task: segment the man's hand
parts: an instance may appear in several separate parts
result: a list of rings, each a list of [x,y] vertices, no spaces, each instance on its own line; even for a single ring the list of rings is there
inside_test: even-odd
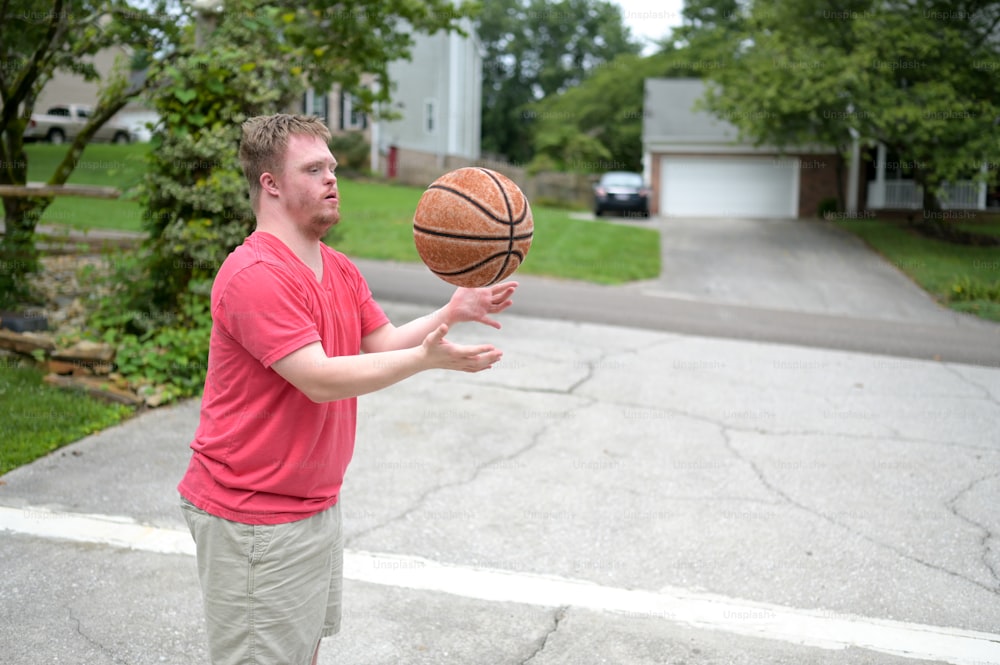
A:
[[[443,324],[427,335],[422,344],[422,349],[430,367],[434,368],[470,372],[477,372],[487,369],[502,358],[502,352],[491,345],[455,345],[445,338],[449,326]]]
[[[490,316],[505,310],[513,304],[511,297],[518,286],[517,282],[510,281],[487,287],[477,288],[470,288],[458,287],[445,308],[446,319],[454,323],[466,321],[483,323],[497,329],[501,329],[501,324]]]
[[[443,323],[449,326],[462,322],[478,322],[498,329],[502,326],[490,316],[503,311],[512,305],[510,297],[518,286],[518,282],[507,282],[489,287],[477,288],[458,288],[445,306],[428,315],[414,320],[398,328],[388,323],[366,335],[362,340],[362,348],[366,353],[381,352],[417,347],[426,341],[427,336],[436,332]]]

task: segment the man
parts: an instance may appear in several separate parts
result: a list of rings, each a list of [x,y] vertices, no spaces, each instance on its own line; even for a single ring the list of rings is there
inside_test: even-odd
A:
[[[343,542],[338,499],[344,475],[353,452],[356,423],[356,397],[391,385],[426,369],[445,369],[472,372],[488,369],[502,357],[493,345],[455,345],[445,338],[450,325],[468,320],[500,328],[491,316],[510,307],[515,281],[481,289],[458,289],[442,309],[397,328],[389,322],[355,265],[321,241],[341,217],[334,158],[328,147],[329,131],[319,119],[280,114],[253,118],[244,123],[239,157],[249,184],[257,229],[223,262],[214,282],[211,299],[213,326],[200,423],[191,446],[194,454],[178,487],[183,511],[195,542],[213,664],[316,664],[320,639],[339,631]]]

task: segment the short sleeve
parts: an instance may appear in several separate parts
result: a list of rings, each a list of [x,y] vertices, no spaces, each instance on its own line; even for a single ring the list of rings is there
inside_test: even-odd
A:
[[[390,321],[388,317],[375,299],[367,282],[356,265],[341,254],[333,251],[334,259],[345,280],[351,285],[357,305],[359,315],[361,336],[364,337]]]
[[[271,265],[261,262],[247,267],[235,274],[226,284],[213,313],[217,323],[252,356],[266,367],[296,350],[321,339],[316,322],[310,310],[307,292],[291,276]]]

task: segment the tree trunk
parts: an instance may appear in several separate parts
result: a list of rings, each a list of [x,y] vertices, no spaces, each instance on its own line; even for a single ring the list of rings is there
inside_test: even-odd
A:
[[[27,276],[39,270],[39,254],[35,244],[35,229],[42,214],[52,201],[51,197],[40,197],[2,196],[5,218],[5,232],[0,243],[0,305],[9,306],[25,299],[28,295]],[[133,95],[118,99],[96,108],[87,125],[76,137],[47,184],[62,185],[68,180],[88,143],[99,128],[119,111]],[[0,184],[25,185],[27,181],[27,157],[24,151],[22,135],[15,132],[7,132],[7,144],[0,146],[0,159],[13,154],[15,159],[10,160],[11,168],[0,171]]]
[[[39,254],[35,244],[34,234],[37,221],[52,199],[31,197],[27,198],[6,197],[3,201],[5,216],[5,230],[0,243],[0,305],[9,306],[26,299],[28,292],[27,276],[39,270]]]
[[[917,181],[922,189],[922,197],[921,214],[917,222],[918,227],[922,227],[927,233],[936,237],[944,237],[947,235],[949,226],[944,219],[943,211],[937,198],[928,183]]]
[[[920,217],[912,220],[912,224],[917,231],[924,235],[951,243],[978,246],[1000,246],[1000,239],[993,235],[962,230],[956,227],[947,213],[941,207],[940,203],[927,184],[918,180],[918,184],[923,188],[922,208]]]
[[[10,306],[24,300],[28,294],[26,277],[39,269],[38,254],[34,241],[34,230],[38,219],[52,199],[36,197],[12,197],[2,198],[4,214],[4,232],[0,240],[0,306]],[[0,169],[0,183],[11,185],[25,185],[27,175],[27,160],[20,134],[8,131],[0,145],[0,156],[6,168]]]

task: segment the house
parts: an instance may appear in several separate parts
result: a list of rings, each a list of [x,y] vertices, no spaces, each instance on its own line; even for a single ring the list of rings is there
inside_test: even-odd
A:
[[[415,34],[411,60],[389,63],[389,75],[394,84],[391,108],[399,117],[392,120],[375,120],[358,110],[358,105],[350,93],[336,88],[326,93],[307,89],[298,108],[290,109],[323,118],[334,133],[361,132],[371,147],[371,170],[393,177],[407,178],[410,182],[429,182],[428,177],[453,163],[474,161],[480,157],[482,65],[479,43],[473,23],[463,18],[462,27],[468,36],[442,32],[433,35]],[[79,76],[58,72],[41,92],[36,108],[44,109],[51,105],[67,103],[96,104],[100,82],[88,82]],[[137,101],[129,104],[118,116],[124,121],[133,121],[136,134],[149,136],[143,125],[157,116]],[[105,49],[94,56],[94,63],[103,78],[110,72],[116,58],[129,55],[123,49]],[[374,85],[372,76],[367,78],[367,85]]]
[[[397,117],[390,119],[373,119],[358,111],[355,101],[348,92],[336,89],[325,95],[309,90],[303,98],[303,111],[326,118],[333,133],[361,131],[371,146],[371,170],[404,182],[427,183],[457,163],[468,163],[480,158],[482,63],[478,39],[471,21],[464,20],[462,26],[469,36],[440,32],[432,35],[415,34],[411,60],[389,63],[389,76],[394,85],[389,108]]]
[[[821,203],[828,199],[842,200],[838,190],[843,187],[843,208],[847,215],[870,216],[883,211],[922,209],[922,192],[912,179],[912,165],[889,153],[881,143],[864,148],[856,141],[846,159],[829,146],[813,145],[781,150],[772,146],[755,146],[741,139],[734,124],[694,108],[696,101],[704,96],[704,82],[698,79],[646,79],[642,140],[645,176],[651,188],[651,213],[667,216],[805,218],[816,217]],[[940,200],[944,209],[986,210],[987,185],[962,180],[947,186]]]
[[[666,216],[719,217],[767,217],[790,218],[815,216],[821,200],[837,196],[837,170],[841,161],[832,149],[818,146],[783,152],[773,147],[752,145],[739,139],[738,130],[731,124],[692,107],[704,95],[704,83],[698,79],[646,79],[642,140],[645,175],[651,189],[651,213]]]

